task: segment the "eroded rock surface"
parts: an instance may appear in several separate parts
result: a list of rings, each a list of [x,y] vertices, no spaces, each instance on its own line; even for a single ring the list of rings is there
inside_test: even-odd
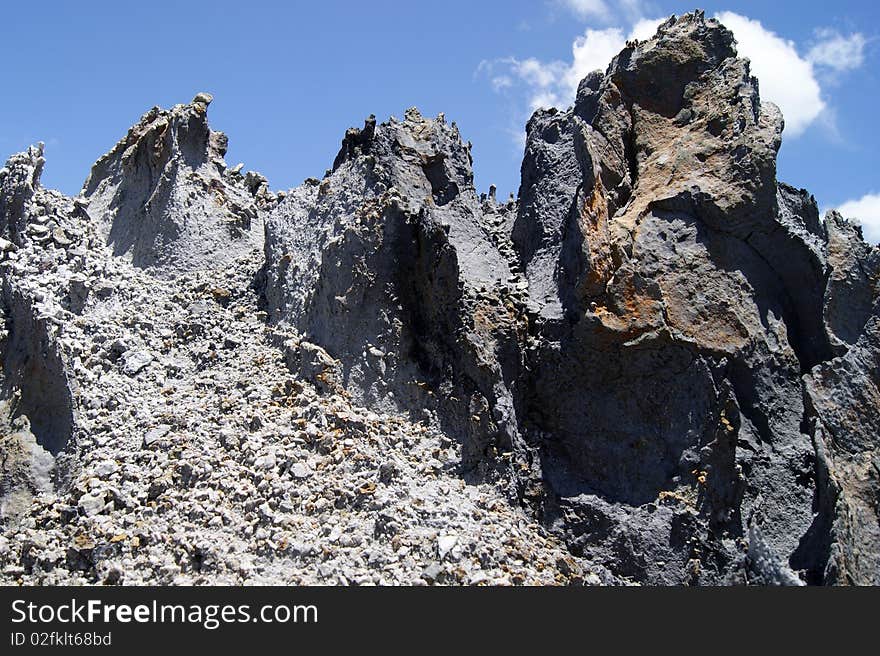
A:
[[[204,97],[188,106],[151,111],[110,154],[96,165],[82,195],[70,199],[40,186],[41,151],[38,147],[12,158],[0,177],[5,225],[17,227],[0,251],[3,318],[0,405],[0,579],[5,583],[202,584],[493,584],[618,583],[603,567],[572,558],[564,544],[505,496],[496,481],[465,482],[461,443],[437,428],[421,424],[390,406],[366,407],[345,390],[342,363],[295,331],[268,324],[257,282],[265,277],[262,226],[267,212],[284,194],[270,193],[262,176],[224,168],[215,157],[204,116]],[[252,212],[250,227],[237,234],[224,224],[233,201]],[[425,268],[434,260],[425,244]],[[122,249],[120,234],[134,237]],[[381,363],[375,347],[368,356]]]
[[[52,477],[55,465],[54,458],[38,442],[32,431],[26,416],[20,415],[12,420],[10,401],[0,402],[0,451],[3,455],[0,465],[0,522],[13,525],[22,516],[28,513],[36,495],[50,493],[53,489]]]
[[[455,124],[417,112],[348,130],[330,172],[285,193],[271,194],[263,177],[224,165],[225,137],[207,127],[208,94],[168,110],[152,109],[94,169],[80,196],[71,199],[40,187],[41,147],[13,157],[0,174],[5,331],[2,350],[8,463],[0,481],[11,519],[0,544],[4,578],[29,582],[238,582],[784,584],[875,584],[880,582],[880,423],[880,256],[854,225],[833,212],[822,219],[810,194],[775,180],[784,119],[760,92],[728,29],[698,12],[666,21],[651,40],[629,43],[605,71],[586,76],[570,109],[539,111],[529,121],[519,197],[504,203],[474,190],[470,149]]]
[[[512,390],[520,376],[526,323],[518,280],[497,242],[504,239],[473,189],[470,149],[463,143],[456,127],[409,110],[404,118],[379,125],[370,117],[363,130],[348,131],[332,172],[321,181],[309,181],[282,201],[267,221],[266,262],[268,310],[272,319],[289,325],[341,362],[340,382],[358,402],[374,408],[408,413],[415,421],[428,420],[464,444],[467,463],[477,469],[486,465],[488,451],[509,451],[519,443]],[[484,203],[497,212],[494,199]]]
[[[775,164],[784,123],[777,108],[761,100],[747,61],[738,58],[731,32],[696,13],[664,23],[652,40],[628,45],[604,74],[594,73],[583,80],[572,108],[537,112],[529,122],[519,201],[510,207],[479,200],[470,180],[469,150],[443,122],[416,115],[348,132],[331,175],[297,190],[267,222],[267,292],[272,317],[290,324],[341,362],[342,384],[364,402],[406,410],[466,440],[475,459],[515,479],[511,489],[564,537],[574,552],[599,561],[615,572],[646,583],[721,582],[767,578],[771,560],[810,582],[824,581],[830,549],[817,499],[829,493],[803,382],[861,339],[876,297],[876,251],[863,242],[857,229],[835,215],[823,223],[811,195],[776,181]]]
[[[228,141],[226,135],[208,128],[207,109],[213,97],[200,92],[189,105],[178,105],[169,110],[152,107],[115,147],[95,164],[82,192],[87,202],[81,210],[94,218],[115,255],[126,255],[136,267],[156,269],[158,273],[172,274],[179,271],[210,268],[219,262],[227,263],[262,242],[261,210],[274,203],[265,179],[254,173],[248,178],[227,169],[224,158]]]

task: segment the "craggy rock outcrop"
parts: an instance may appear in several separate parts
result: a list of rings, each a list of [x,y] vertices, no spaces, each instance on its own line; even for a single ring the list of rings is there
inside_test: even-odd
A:
[[[874,486],[844,491],[826,441],[829,423],[865,435],[862,453],[876,442],[876,430],[864,432],[857,411],[876,413],[877,401],[865,383],[851,389],[853,410],[843,420],[822,419],[814,387],[841,358],[870,379],[872,348],[861,346],[877,296],[875,252],[847,222],[833,215],[824,223],[810,194],[776,182],[775,163],[784,124],[779,110],[759,99],[758,87],[728,30],[698,13],[665,22],[652,40],[629,44],[604,74],[593,73],[581,83],[575,104],[567,110],[538,111],[530,120],[518,203],[501,211],[493,199],[480,204],[471,184],[469,151],[442,119],[430,121],[411,111],[404,120],[349,131],[330,175],[296,190],[267,221],[267,295],[271,317],[289,324],[340,362],[343,385],[364,403],[407,409],[469,441],[473,454],[491,457],[492,446],[515,464],[516,490],[580,555],[600,562],[617,574],[652,583],[830,581],[838,549],[877,554],[869,500]],[[852,582],[871,582],[876,563],[847,569]],[[858,521],[833,520],[860,502]],[[826,389],[824,398],[839,413],[835,393]]]
[[[862,239],[859,227],[849,222],[836,212],[831,212],[826,216],[827,238],[827,258],[829,270],[828,282],[824,298],[824,319],[827,332],[836,354],[842,354],[859,340],[872,314],[876,314],[874,307],[880,275],[880,252]]]
[[[0,176],[0,203],[5,209],[6,228],[12,241],[3,245],[0,266],[4,271],[0,301],[5,322],[0,339],[2,366],[0,373],[0,398],[7,400],[4,415],[21,417],[41,447],[53,455],[63,450],[74,433],[75,413],[69,376],[70,365],[63,357],[58,346],[59,321],[48,311],[53,302],[17,261],[17,252],[28,246],[40,249],[60,243],[72,245],[65,228],[73,206],[59,204],[60,194],[40,189],[39,180],[43,167],[42,144],[11,158]]]
[[[13,244],[21,245],[24,231],[29,221],[27,208],[38,186],[45,160],[43,156],[43,143],[30,147],[26,152],[13,155],[0,171],[0,235],[9,237]]]
[[[270,316],[293,327],[305,340],[316,343],[341,362],[341,383],[358,402],[377,409],[406,411],[416,420],[433,421],[465,444],[465,458],[471,466],[486,464],[488,452],[508,452],[520,443],[514,405],[516,383],[521,377],[524,315],[513,273],[497,242],[504,239],[486,215],[473,186],[469,146],[464,145],[454,124],[424,118],[415,110],[408,110],[404,119],[377,125],[372,116],[361,130],[349,130],[331,171],[322,181],[312,180],[293,192],[272,212],[266,227],[267,302]],[[485,201],[486,208],[495,206],[494,199]]]
[[[438,128],[412,114],[404,124],[383,132],[383,147],[402,151],[411,164],[393,164],[398,193],[360,175],[360,132],[352,132],[351,152],[340,157],[331,193],[310,184],[292,193],[287,209],[324,197],[327,214],[347,202],[367,207],[363,225],[376,232],[359,234],[359,224],[325,225],[319,212],[287,234],[302,241],[290,249],[297,258],[322,255],[321,267],[308,262],[265,290],[344,359],[337,359],[296,331],[268,324],[260,283],[266,276],[262,226],[268,210],[285,194],[270,194],[259,174],[222,170],[217,136],[205,123],[206,95],[185,106],[153,111],[94,169],[83,194],[72,199],[39,186],[40,148],[13,157],[0,178],[5,235],[0,244],[0,579],[3,584],[541,584],[605,584],[621,582],[604,568],[573,560],[561,540],[507,499],[497,480],[465,484],[462,478],[485,461],[480,443],[468,448],[468,418],[505,404],[492,385],[501,374],[480,336],[463,349],[454,341],[470,324],[457,282],[465,269],[494,289],[506,274],[504,261],[482,262],[490,247],[460,258],[448,244],[478,240],[483,209],[471,196],[461,200],[455,186],[470,169],[454,128]],[[384,301],[385,287],[373,289],[368,267],[381,267],[380,249],[391,247],[414,274],[410,279],[388,266],[374,275],[400,296],[392,304]],[[404,401],[421,397],[431,417],[443,416],[449,434],[423,423],[424,415],[392,401],[392,393]],[[446,211],[426,214],[421,157]],[[510,222],[512,206],[487,209],[490,222]],[[389,332],[369,308],[371,302],[397,321]],[[462,401],[431,398],[446,393],[479,403],[468,415]],[[443,367],[426,378],[411,358]],[[224,222],[245,216],[251,227],[232,230]],[[296,279],[311,300],[298,299]],[[346,293],[354,311],[343,314]],[[350,358],[343,347],[359,348]]]
[[[4,348],[2,398],[17,398],[16,415],[24,415],[29,418],[30,428],[42,447],[54,454],[63,450],[72,436],[75,424],[75,411],[72,398],[73,393],[68,375],[69,364],[65,362],[57,341],[58,330],[49,317],[42,314],[25,290],[16,289],[13,283],[4,286],[4,299],[8,307],[7,332]]]
[[[543,471],[557,494],[559,511],[579,548],[597,551],[632,576],[654,581],[721,580],[736,556],[748,516],[758,512],[767,544],[781,554],[792,555],[812,522],[811,441],[801,430],[804,414],[799,374],[828,351],[821,321],[823,278],[820,223],[813,203],[775,182],[775,157],[783,125],[778,109],[761,103],[746,61],[736,58],[731,32],[696,15],[666,22],[653,40],[628,46],[612,63],[606,76],[586,78],[570,111],[539,113],[530,121],[520,208],[513,234],[555,233],[533,253],[524,237],[516,241],[532,288],[541,291],[540,351],[534,361],[532,416],[548,455]],[[566,162],[550,208],[532,170],[552,179],[553,174],[533,162],[549,153]],[[621,544],[642,545],[621,551]]]
[[[73,199],[41,188],[42,148],[14,156],[0,173],[0,269],[3,316],[0,427],[0,525],[0,573],[33,582],[322,582],[425,583],[880,584],[880,250],[864,242],[859,228],[832,211],[822,220],[812,195],[775,180],[784,120],[776,107],[760,100],[758,83],[727,29],[698,12],[665,21],[651,40],[629,43],[606,70],[586,76],[570,109],[538,110],[528,123],[519,198],[503,202],[474,190],[470,149],[455,124],[417,112],[347,130],[330,172],[285,193],[271,194],[262,175],[225,169],[225,137],[207,127],[208,94],[168,110],[153,109],[94,167],[81,195]]]
[[[823,567],[821,581],[842,584],[880,584],[880,523],[878,519],[878,499],[880,495],[880,414],[877,410],[880,406],[880,301],[875,287],[873,311],[857,341],[845,354],[814,368],[804,379],[806,401],[810,410],[809,427],[815,444],[818,476],[816,496],[819,505],[814,533],[810,536],[826,558],[816,565]]]
[[[824,306],[829,271],[844,257],[827,253],[848,248],[830,243],[812,197],[775,181],[775,159],[783,124],[777,108],[761,103],[746,61],[736,58],[732,33],[697,14],[667,21],[650,41],[629,45],[612,63],[605,77],[594,75],[583,81],[575,105],[566,112],[539,112],[530,123],[516,235],[534,235],[536,222],[556,233],[535,251],[522,236],[517,243],[533,289],[541,289],[542,332],[551,333],[535,366],[535,416],[548,454],[543,470],[556,494],[560,521],[577,546],[613,564],[612,569],[651,582],[720,581],[730,577],[749,524],[759,524],[766,548],[812,583],[822,579],[822,546],[811,542],[815,533],[818,466],[799,376],[833,355]],[[551,152],[564,174],[551,195],[539,187],[547,169],[531,161],[546,159]],[[834,326],[858,322],[832,309]],[[858,238],[849,237],[856,249],[869,250]],[[841,284],[831,284],[830,293],[846,294]]]
[[[97,162],[83,188],[83,195],[87,201],[84,211],[99,222],[103,234],[116,255],[127,255],[135,266],[168,273],[208,268],[219,261],[228,263],[262,241],[261,210],[274,201],[264,178],[252,173],[246,178],[237,171],[228,171],[224,159],[228,141],[223,133],[209,130],[206,111],[213,97],[200,92],[189,105],[178,105],[169,110],[152,108],[114,148]]]
[[[0,524],[13,523],[28,512],[36,495],[42,493],[51,493],[54,488],[52,478],[55,462],[51,454],[38,444],[37,439],[31,431],[27,417],[22,415],[14,420],[10,420],[10,402],[0,400],[0,452],[4,453],[0,465]]]

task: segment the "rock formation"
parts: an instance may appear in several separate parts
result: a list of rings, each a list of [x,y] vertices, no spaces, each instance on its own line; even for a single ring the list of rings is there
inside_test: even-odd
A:
[[[207,268],[232,254],[262,242],[261,209],[271,202],[266,180],[254,173],[246,180],[240,173],[228,171],[224,159],[228,138],[222,133],[209,130],[206,111],[213,98],[209,94],[199,93],[189,105],[179,105],[167,111],[154,106],[111,151],[97,162],[84,186],[82,195],[87,201],[84,210],[97,221],[100,233],[112,247],[115,255],[126,256],[139,268],[155,268],[159,274]]]
[[[403,117],[348,130],[330,172],[285,193],[273,194],[262,176],[225,166],[226,136],[208,129],[206,93],[168,111],[153,108],[93,170],[80,196],[70,199],[40,187],[41,147],[13,157],[0,173],[4,328],[2,385],[5,459],[0,485],[6,531],[0,546],[4,576],[28,581],[193,582],[307,581],[712,584],[880,584],[880,421],[880,251],[864,242],[859,228],[832,211],[823,220],[810,194],[776,181],[776,158],[784,126],[779,110],[760,100],[758,86],[728,30],[699,12],[667,20],[649,41],[629,43],[605,71],[586,76],[570,109],[540,110],[529,120],[519,197],[504,203],[474,190],[470,149],[455,125],[408,110]]]

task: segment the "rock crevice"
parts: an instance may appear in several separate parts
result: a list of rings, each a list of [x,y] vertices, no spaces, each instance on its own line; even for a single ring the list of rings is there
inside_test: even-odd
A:
[[[833,212],[821,219],[813,196],[776,180],[776,158],[785,125],[777,108],[760,100],[759,87],[729,30],[698,12],[666,20],[651,39],[629,43],[606,70],[585,77],[570,108],[537,111],[528,122],[518,198],[503,202],[474,188],[471,149],[455,124],[417,112],[347,130],[330,171],[287,192],[271,193],[263,176],[225,167],[226,137],[207,126],[208,94],[168,110],[153,108],[95,166],[80,195],[72,199],[40,187],[41,147],[13,157],[0,173],[0,217],[5,334],[2,345],[5,447],[0,493],[16,522],[52,525],[52,546],[16,536],[0,545],[35,580],[117,581],[135,571],[142,581],[288,580],[353,535],[333,567],[307,581],[367,578],[394,554],[395,582],[504,582],[493,553],[509,550],[498,536],[508,531],[534,544],[526,550],[543,565],[508,582],[695,584],[875,584],[879,582],[880,250],[864,242],[859,228]],[[113,522],[140,527],[149,515],[161,526],[187,525],[205,540],[176,546],[142,527],[135,540]],[[318,532],[314,545],[291,547],[292,527]],[[52,550],[76,533],[62,566]],[[258,563],[250,569],[236,558],[236,549]]]

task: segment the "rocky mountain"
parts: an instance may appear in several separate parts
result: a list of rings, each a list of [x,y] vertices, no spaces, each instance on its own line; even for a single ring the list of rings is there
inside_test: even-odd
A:
[[[810,194],[775,180],[784,119],[773,105],[761,102],[757,83],[727,28],[697,12],[666,21],[651,40],[629,43],[606,70],[584,78],[571,108],[536,111],[529,122],[518,198],[504,202],[474,189],[471,152],[455,124],[408,109],[403,118],[347,130],[332,170],[287,192],[272,193],[261,175],[225,166],[226,137],[207,126],[208,93],[169,110],[151,109],[95,167],[74,199],[41,187],[42,146],[13,156],[0,173],[3,332],[0,429],[0,564],[3,581],[27,583],[879,584],[880,573],[880,250],[864,242],[859,228],[832,211],[822,219]]]

